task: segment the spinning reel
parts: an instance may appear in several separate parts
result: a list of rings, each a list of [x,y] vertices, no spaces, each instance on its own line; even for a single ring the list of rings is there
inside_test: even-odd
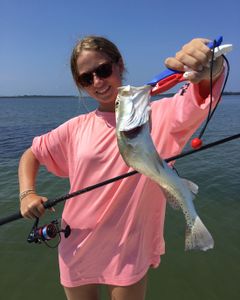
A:
[[[59,223],[58,220],[54,220],[48,224],[38,227],[39,222],[39,218],[36,218],[36,219],[32,228],[28,236],[27,241],[30,243],[36,243],[40,244],[44,241],[45,245],[51,248],[54,248],[58,246],[61,240],[61,234],[59,233],[64,233],[64,238],[68,238],[71,233],[71,229],[69,225],[66,226],[64,230],[59,227]],[[58,241],[56,245],[52,246],[47,242],[57,237],[58,237]]]

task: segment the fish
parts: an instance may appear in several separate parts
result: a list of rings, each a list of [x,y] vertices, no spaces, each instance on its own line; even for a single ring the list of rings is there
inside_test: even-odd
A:
[[[157,151],[151,136],[151,116],[150,95],[151,87],[147,85],[138,87],[127,85],[118,88],[118,94],[115,103],[116,133],[118,147],[120,154],[127,165],[142,174],[148,177],[159,185],[165,195],[168,203],[175,209],[181,210],[184,216],[186,225],[185,238],[185,250],[200,250],[205,251],[214,247],[214,241],[210,233],[198,215],[194,205],[194,199],[198,192],[198,186],[194,183],[184,178],[181,178],[172,167],[167,164],[165,160],[161,158]]]

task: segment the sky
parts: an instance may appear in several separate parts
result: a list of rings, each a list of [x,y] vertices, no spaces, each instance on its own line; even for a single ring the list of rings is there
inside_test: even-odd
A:
[[[240,58],[240,36],[239,32],[240,24],[240,0],[216,1],[203,0],[199,1],[187,0],[183,1],[175,0],[168,1],[154,0],[121,0],[117,1],[103,0],[0,0],[0,96],[33,95],[77,95],[78,92],[73,82],[70,70],[70,60],[71,52],[76,43],[81,37],[91,34],[107,37],[117,45],[123,55],[127,69],[124,83],[138,86],[144,84],[165,69],[164,60],[179,51],[184,44],[197,37],[213,39],[222,34],[225,44],[233,44],[233,51],[227,55],[231,67],[229,79],[225,91],[240,91],[240,78],[239,74]]]

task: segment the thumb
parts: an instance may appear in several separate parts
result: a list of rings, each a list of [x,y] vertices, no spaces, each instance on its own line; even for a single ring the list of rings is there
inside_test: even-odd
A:
[[[43,204],[48,201],[48,198],[44,197],[43,196],[41,200],[42,204]],[[51,211],[51,212],[55,212],[55,211],[54,207],[51,207],[47,209]]]

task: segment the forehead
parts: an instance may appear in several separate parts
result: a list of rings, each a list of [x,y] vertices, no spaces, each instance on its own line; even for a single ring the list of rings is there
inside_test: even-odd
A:
[[[95,68],[100,64],[109,61],[109,57],[105,54],[97,51],[91,50],[83,50],[80,54],[77,60],[77,66],[79,73],[85,73],[85,72],[93,70]]]

